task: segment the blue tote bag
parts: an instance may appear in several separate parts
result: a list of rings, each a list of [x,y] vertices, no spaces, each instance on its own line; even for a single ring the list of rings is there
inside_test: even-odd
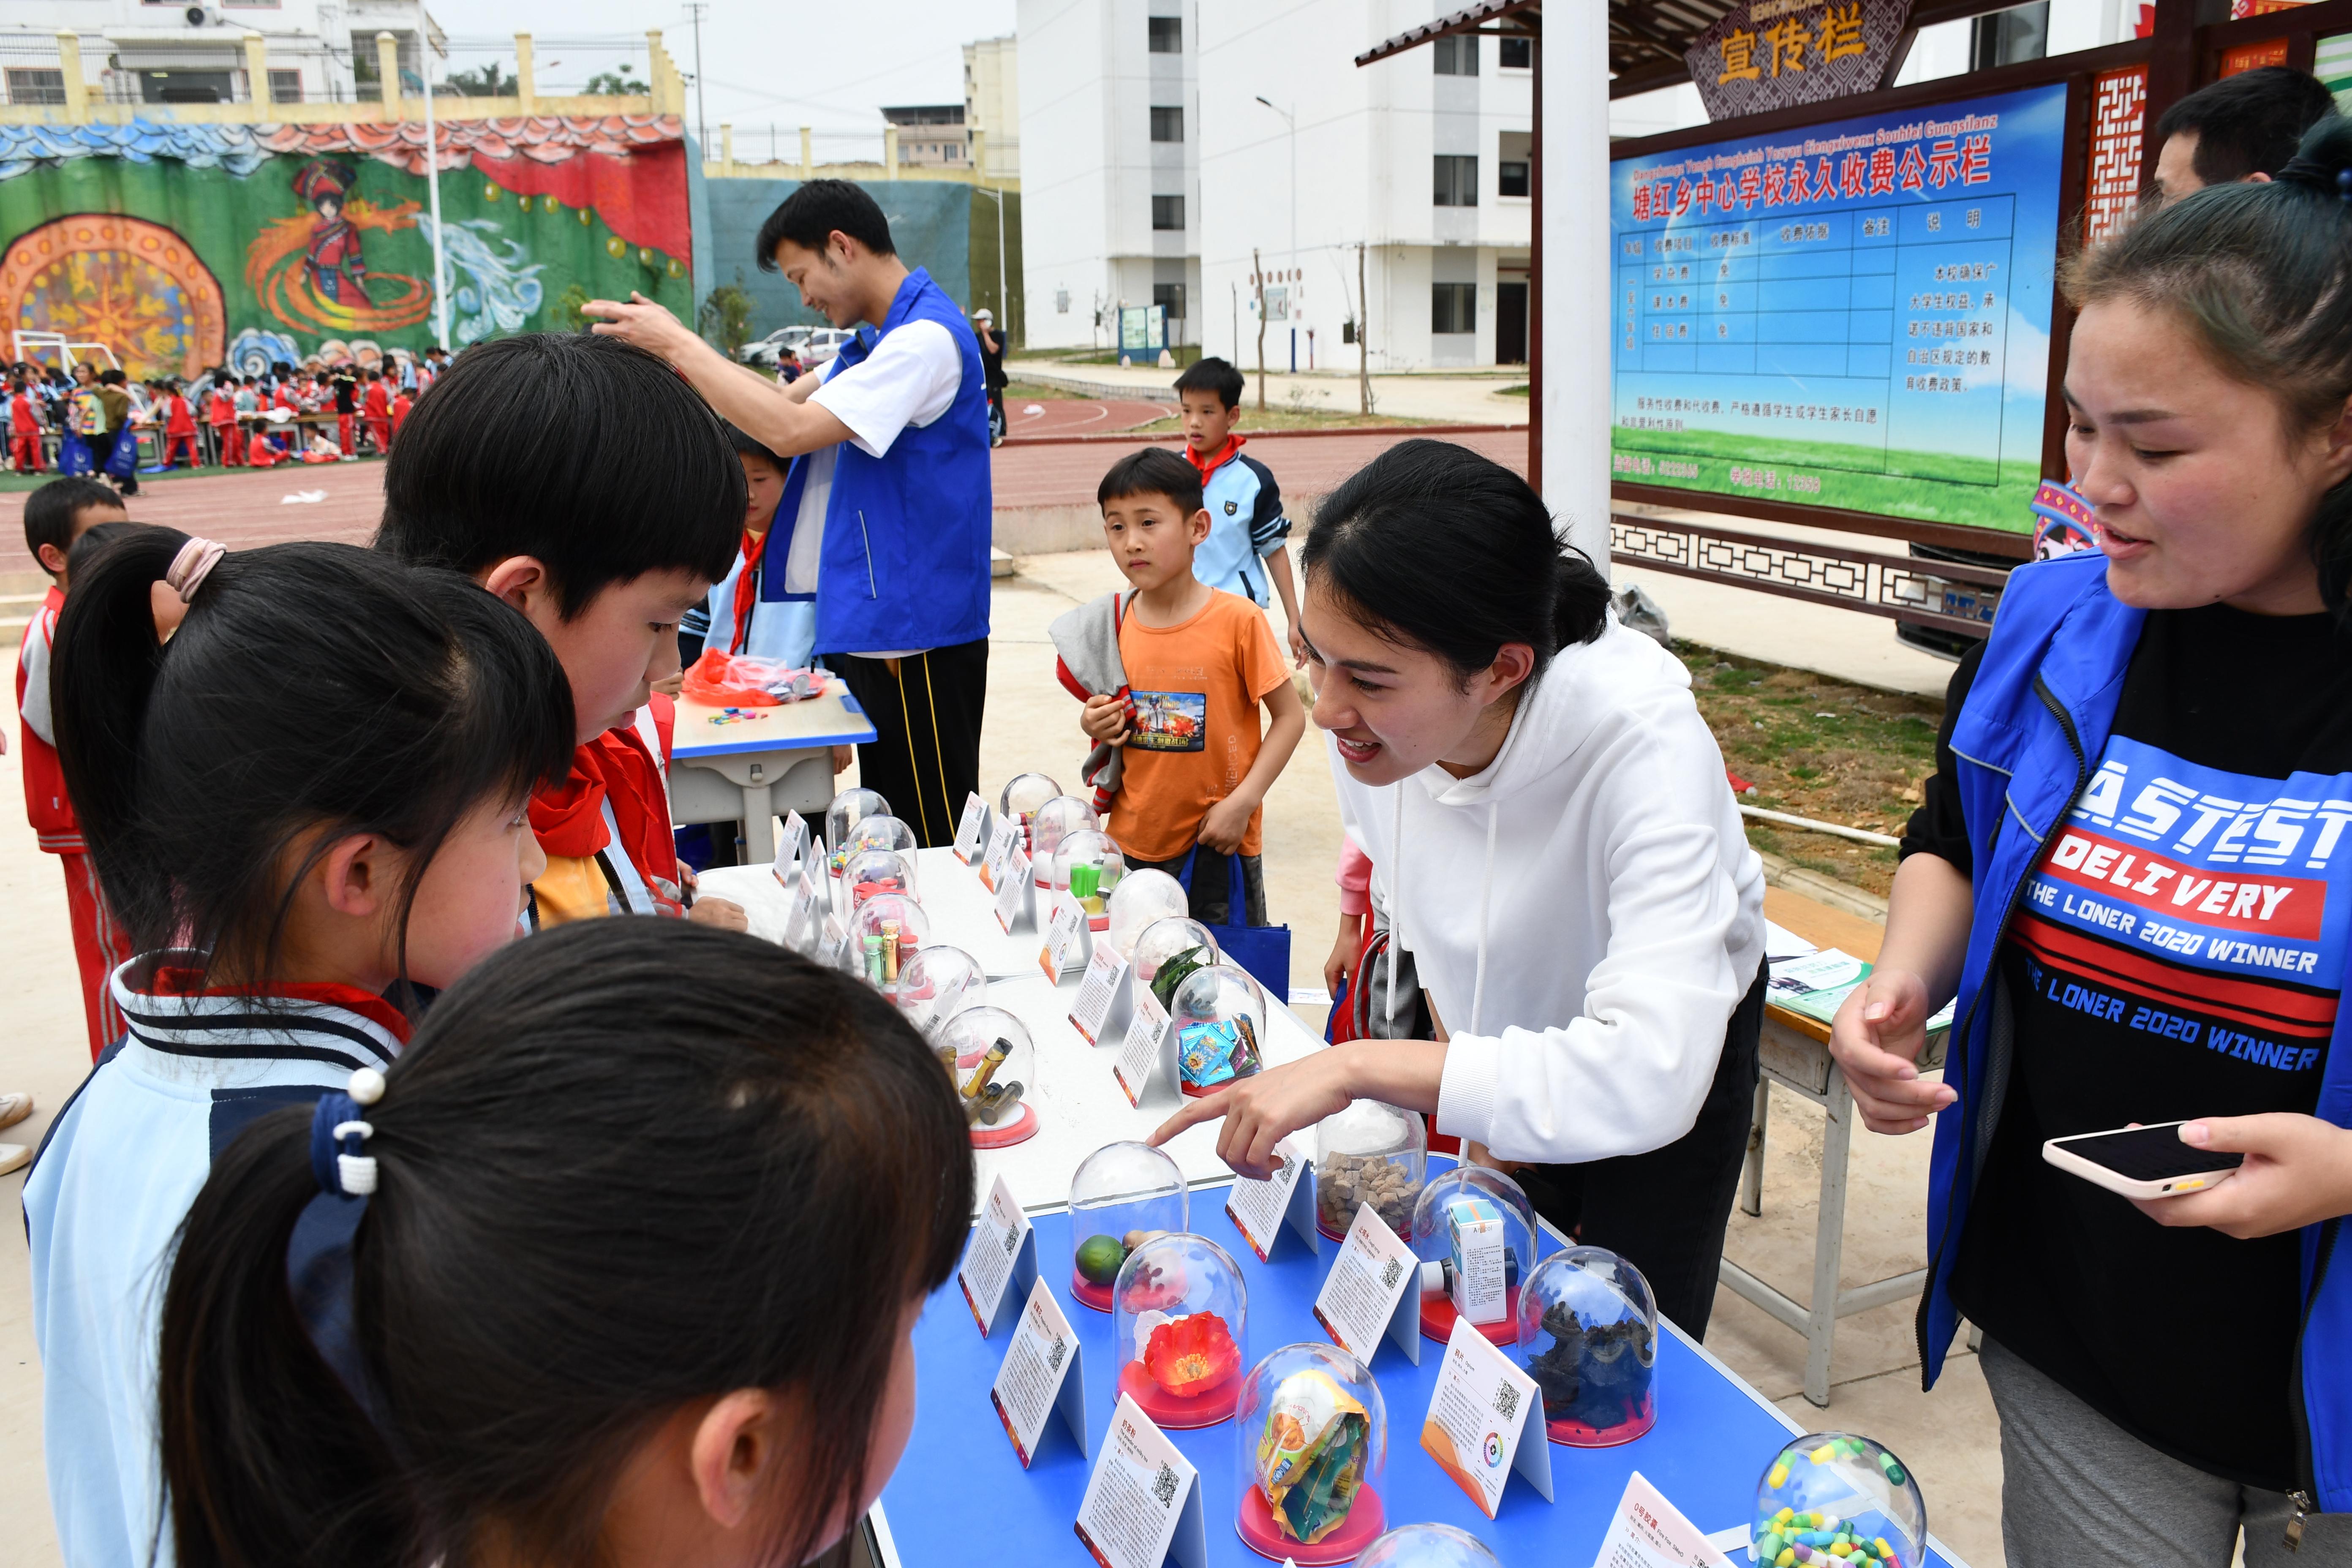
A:
[[[1224,958],[1244,969],[1264,986],[1276,1005],[1286,1005],[1289,998],[1291,931],[1287,925],[1253,926],[1247,923],[1246,889],[1240,853],[1226,856],[1230,879],[1227,915],[1229,923],[1207,926]],[[1178,879],[1190,895],[1197,848],[1189,852]]]
[[[85,476],[94,470],[89,448],[79,435],[69,431],[61,438],[57,459],[58,472],[67,476]]]
[[[106,472],[120,479],[131,478],[137,470],[138,439],[133,428],[127,421],[120,432],[103,466]]]

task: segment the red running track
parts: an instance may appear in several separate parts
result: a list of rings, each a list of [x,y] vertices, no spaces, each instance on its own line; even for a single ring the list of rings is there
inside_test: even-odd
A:
[[[1016,441],[1030,437],[1111,433],[1145,425],[1177,413],[1174,405],[1140,401],[1088,401],[1074,399],[1032,399],[1006,398],[1007,440]]]
[[[372,462],[286,467],[268,470],[148,480],[129,504],[131,518],[214,537],[234,548],[303,538],[365,542],[381,516],[383,464]],[[1126,448],[1117,442],[1007,445],[992,453],[995,504],[999,509],[1092,503],[1104,468]],[[1409,430],[1284,437],[1254,443],[1250,451],[1271,468],[1286,495],[1302,497],[1325,493],[1383,450],[1412,434]],[[21,522],[26,492],[0,492],[0,573],[38,572],[24,547]],[[1525,473],[1527,439],[1524,429],[1442,436]],[[324,491],[316,502],[286,502],[287,495]]]

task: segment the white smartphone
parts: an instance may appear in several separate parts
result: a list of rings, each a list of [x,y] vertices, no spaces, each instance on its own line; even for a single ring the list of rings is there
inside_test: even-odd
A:
[[[2151,1199],[2180,1195],[2211,1187],[2229,1178],[2243,1162],[2243,1153],[2203,1151],[2180,1142],[2178,1131],[2182,1121],[2052,1139],[2043,1143],[2045,1162],[2126,1197]]]

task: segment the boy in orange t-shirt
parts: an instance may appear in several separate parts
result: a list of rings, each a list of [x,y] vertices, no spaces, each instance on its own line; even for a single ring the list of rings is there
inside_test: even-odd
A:
[[[1123,748],[1120,779],[1104,826],[1132,868],[1153,868],[1178,874],[1188,856],[1194,857],[1190,899],[1192,916],[1211,924],[1242,923],[1242,912],[1230,910],[1230,855],[1241,857],[1249,925],[1266,921],[1261,856],[1263,800],[1304,734],[1305,711],[1263,611],[1245,598],[1209,587],[1193,575],[1193,552],[1211,532],[1198,473],[1185,459],[1162,448],[1144,448],[1116,462],[1097,489],[1107,543],[1135,592],[1116,609],[1118,654],[1128,692],[1087,697],[1080,726],[1092,742]]]

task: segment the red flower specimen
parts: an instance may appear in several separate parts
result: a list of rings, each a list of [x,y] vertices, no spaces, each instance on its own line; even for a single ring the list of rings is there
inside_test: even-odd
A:
[[[1241,1352],[1224,1322],[1215,1313],[1199,1312],[1156,1326],[1150,1337],[1143,1360],[1148,1372],[1169,1394],[1180,1397],[1199,1397],[1220,1386],[1238,1372]]]

